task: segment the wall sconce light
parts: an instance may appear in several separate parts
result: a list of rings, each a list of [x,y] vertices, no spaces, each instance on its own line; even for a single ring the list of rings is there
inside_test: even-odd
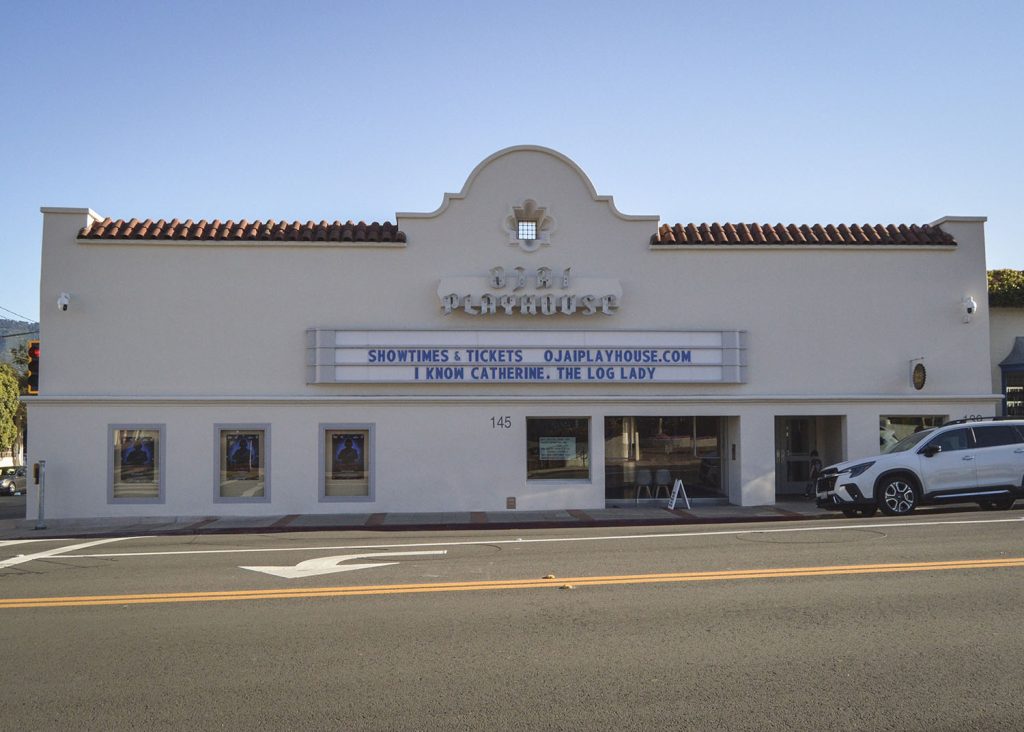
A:
[[[977,311],[978,305],[974,298],[970,296],[965,296],[962,300],[963,318],[962,323],[970,323],[974,315]]]

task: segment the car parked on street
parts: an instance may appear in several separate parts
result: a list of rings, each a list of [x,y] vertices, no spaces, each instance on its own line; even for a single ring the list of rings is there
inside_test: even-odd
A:
[[[1010,509],[1017,498],[1024,498],[1024,419],[989,418],[981,420],[959,420],[911,434],[880,455],[836,464],[823,469],[816,483],[816,502],[819,508],[840,511],[848,517],[874,515],[877,510],[889,515],[907,515],[921,504],[976,503],[985,508]]]
[[[26,468],[23,466],[9,467],[0,469],[0,492],[12,495],[24,493],[26,489]]]

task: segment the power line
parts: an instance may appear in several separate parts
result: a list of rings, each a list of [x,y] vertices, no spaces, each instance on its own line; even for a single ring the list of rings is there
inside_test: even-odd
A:
[[[35,334],[39,334],[39,329],[35,329],[35,330],[18,333],[12,333],[0,334],[0,339],[5,338],[27,335]]]
[[[0,305],[0,310],[4,311],[22,319],[27,322],[35,322],[27,316],[25,316],[14,311],[8,309]]]

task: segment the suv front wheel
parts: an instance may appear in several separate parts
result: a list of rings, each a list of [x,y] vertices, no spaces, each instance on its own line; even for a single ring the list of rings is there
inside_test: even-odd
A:
[[[916,508],[918,501],[915,485],[907,475],[895,475],[882,479],[875,488],[879,507],[883,513],[893,516],[901,516],[909,514]]]

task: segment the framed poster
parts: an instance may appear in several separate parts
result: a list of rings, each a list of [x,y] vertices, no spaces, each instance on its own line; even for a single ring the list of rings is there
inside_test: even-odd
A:
[[[332,456],[331,475],[332,480],[361,480],[365,478],[367,470],[365,459],[366,455],[366,432],[347,432],[334,431],[331,435]]]
[[[321,479],[320,494],[321,500],[373,500],[373,425],[321,425]]]
[[[110,496],[110,500],[158,500],[162,498],[162,426],[111,426]]]
[[[141,432],[137,434],[122,430],[121,435],[122,439],[119,448],[119,482],[126,483],[140,483],[147,484],[156,482],[156,449],[158,442],[158,436],[150,433]]]
[[[219,454],[216,499],[257,499],[262,500],[268,498],[267,471],[268,459],[267,448],[269,427],[265,425],[218,425],[216,429]]]

